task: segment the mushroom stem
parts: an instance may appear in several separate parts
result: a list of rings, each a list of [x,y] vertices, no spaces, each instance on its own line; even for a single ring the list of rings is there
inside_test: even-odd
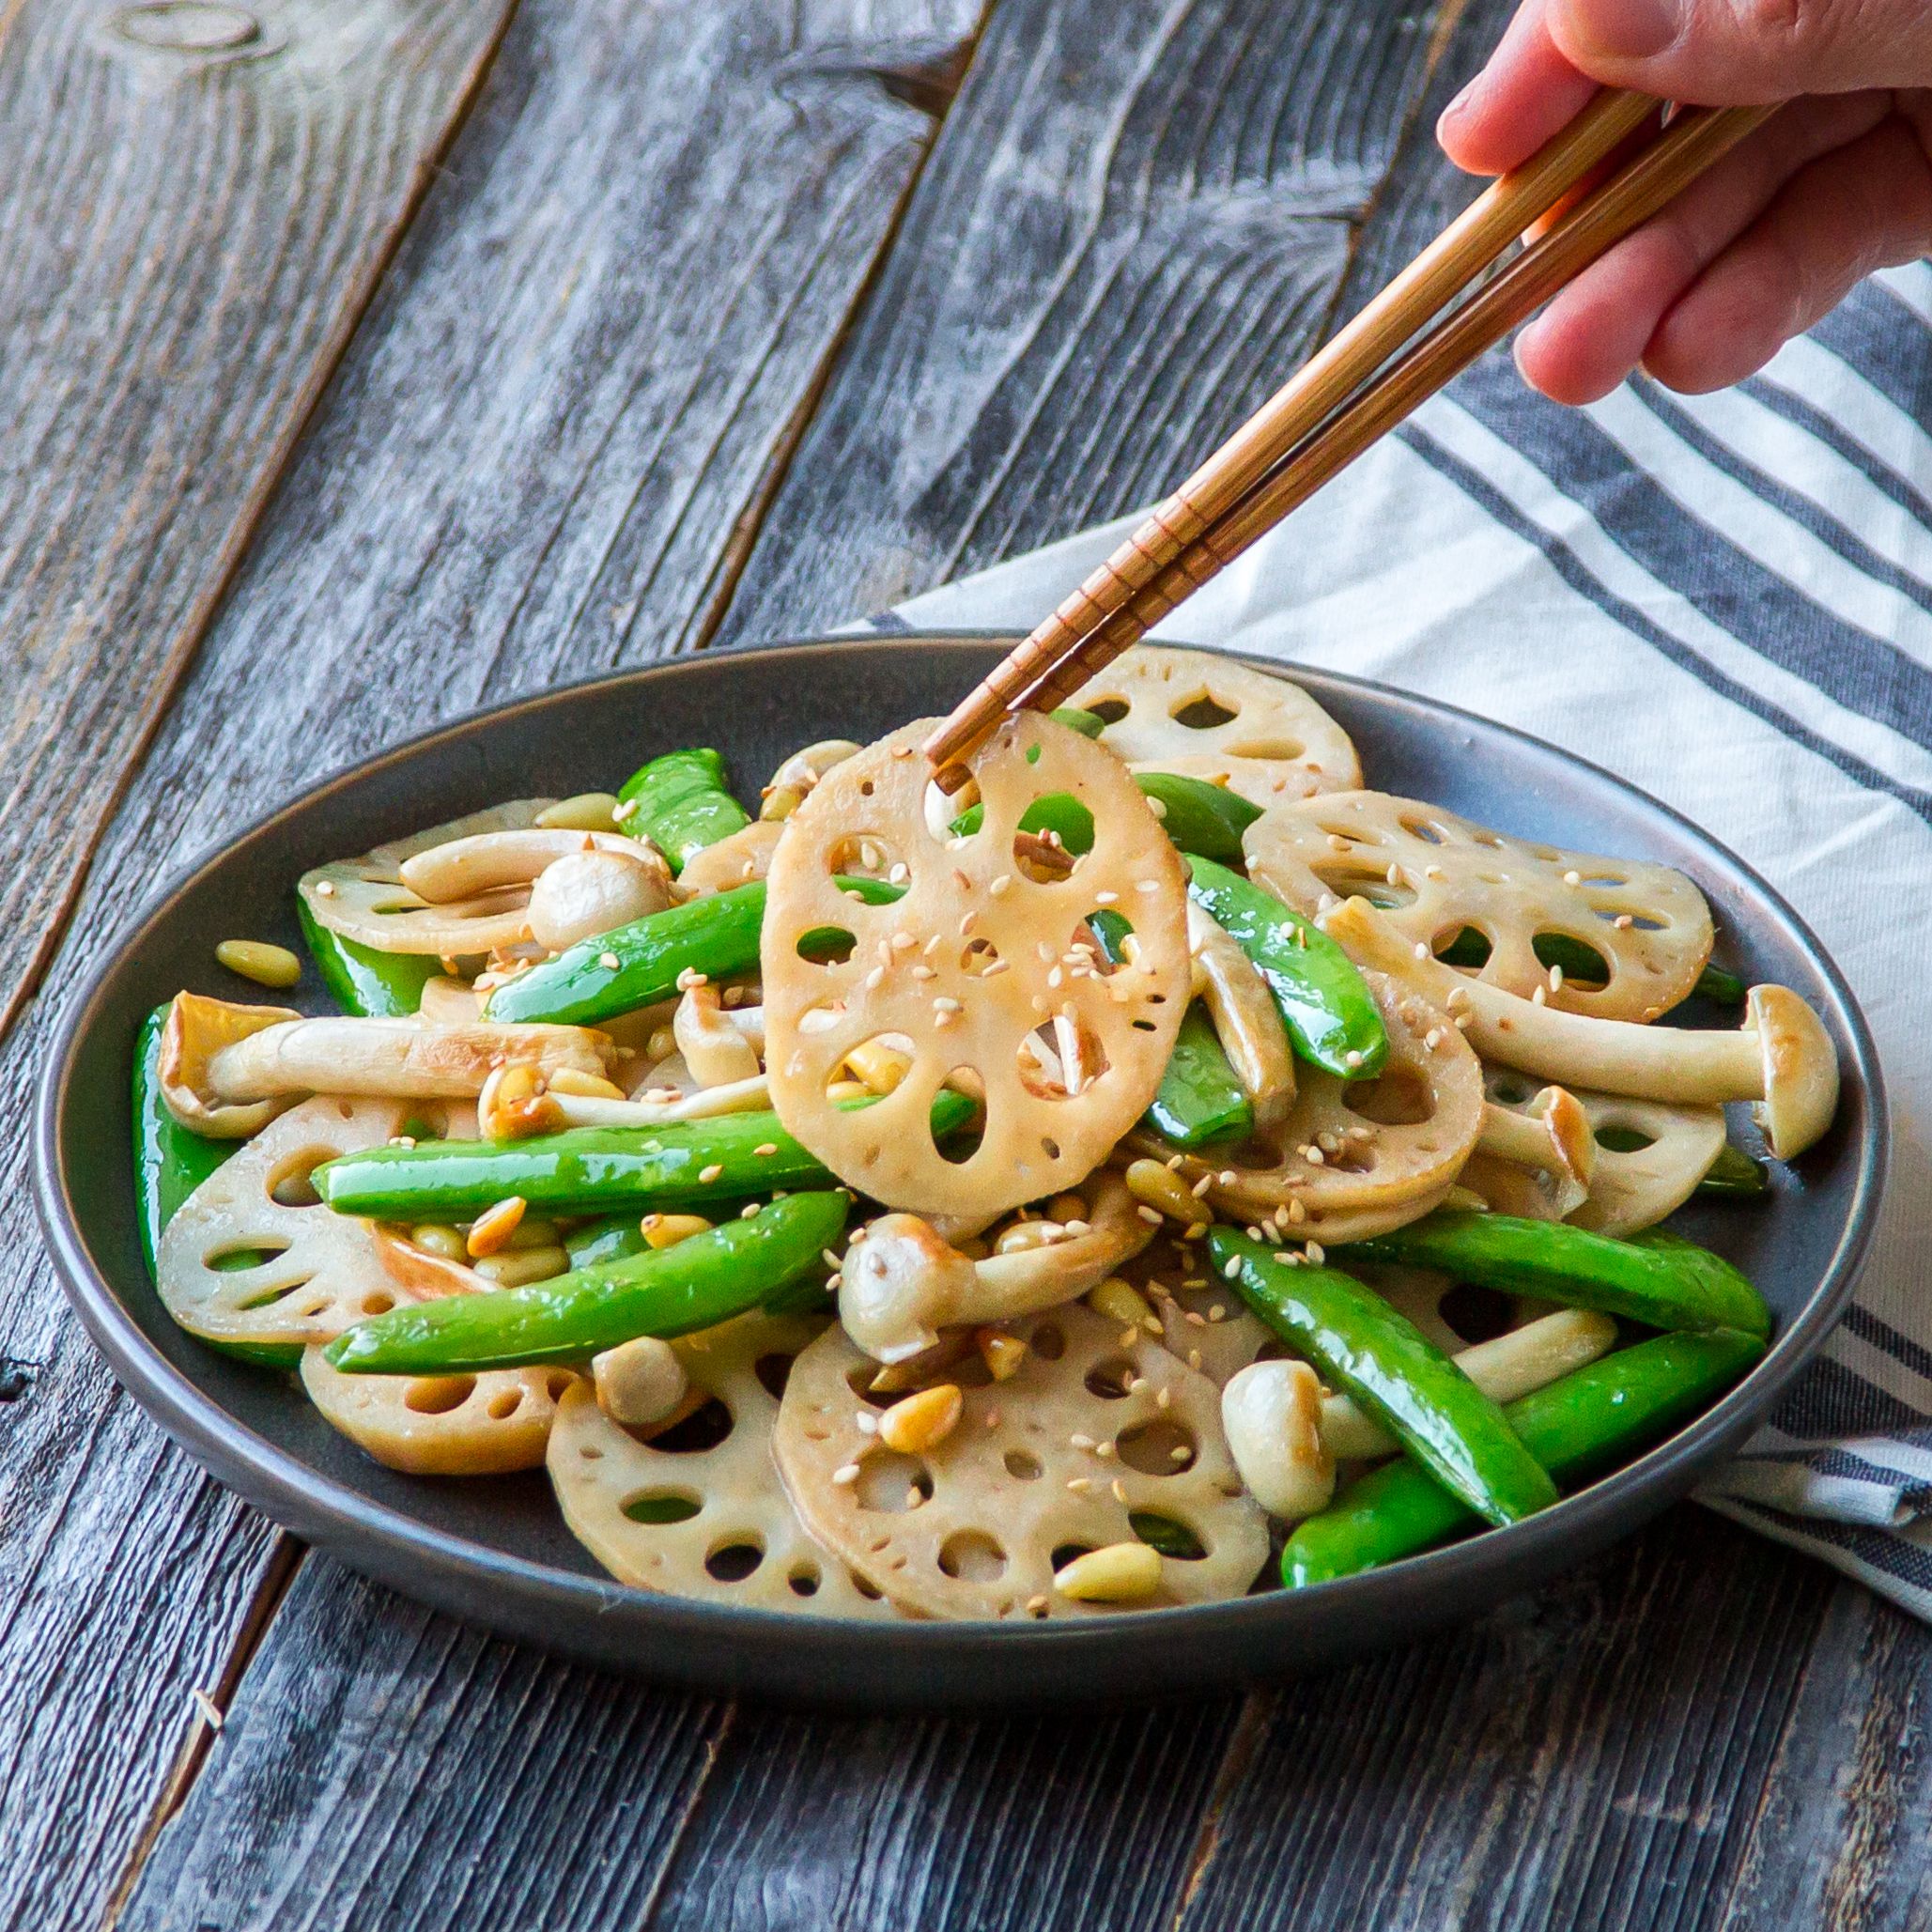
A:
[[[770,1108],[769,1082],[762,1072],[750,1078],[696,1090],[672,1102],[615,1099],[574,1094],[551,1090],[547,1098],[552,1103],[559,1123],[567,1127],[650,1127]]]
[[[206,1063],[207,1091],[219,1104],[239,1104],[293,1094],[317,1092],[418,1099],[476,1097],[495,1064],[527,1063],[547,1074],[566,1067],[600,1075],[606,1069],[607,1047],[599,1035],[581,1028],[529,1025],[429,1027],[406,1019],[332,1017],[281,1022],[219,1049]]]
[[[1819,1020],[1795,993],[1774,984],[1751,988],[1742,1028],[1735,1034],[1662,1028],[1560,1012],[1466,977],[1404,940],[1374,906],[1356,896],[1331,909],[1319,922],[1360,964],[1387,972],[1447,1010],[1483,1058],[1569,1086],[1693,1105],[1753,1100],[1774,1155],[1787,1161],[1821,1137],[1835,1110],[1839,1081],[1834,1047]]]
[[[1229,1062],[1252,1105],[1258,1127],[1278,1124],[1294,1102],[1296,1088],[1292,1059],[1286,1030],[1268,986],[1242,947],[1199,905],[1190,902],[1187,912],[1189,942],[1200,997],[1204,999]]]
[[[761,1071],[759,1052],[764,1031],[762,1009],[725,1010],[720,988],[709,983],[688,987],[680,1001],[673,1021],[673,1037],[693,1077],[705,1089],[741,1083],[757,1077]]]
[[[398,869],[403,884],[431,904],[444,904],[514,886],[530,886],[552,862],[586,850],[622,854],[669,878],[662,860],[650,847],[620,834],[564,829],[528,828],[474,834],[438,844],[406,858]]]
[[[1544,1171],[1555,1184],[1553,1201],[1558,1218],[1568,1217],[1588,1198],[1596,1164],[1597,1146],[1588,1118],[1581,1103],[1564,1088],[1551,1085],[1537,1095],[1524,1113],[1485,1103],[1478,1147],[1501,1159]]]

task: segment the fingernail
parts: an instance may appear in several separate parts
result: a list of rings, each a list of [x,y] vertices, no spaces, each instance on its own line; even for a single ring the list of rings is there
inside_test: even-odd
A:
[[[1621,59],[1646,58],[1659,54],[1675,44],[1685,24],[1685,0],[1572,0],[1564,9],[1576,40],[1586,44],[1590,52]]]
[[[1438,120],[1438,128],[1462,116],[1467,110],[1476,91],[1477,79],[1473,78],[1462,86],[1442,111]]]

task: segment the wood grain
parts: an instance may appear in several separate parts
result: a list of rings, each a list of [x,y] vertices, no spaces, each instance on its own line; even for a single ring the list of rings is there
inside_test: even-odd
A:
[[[31,986],[136,751],[191,653],[299,432],[487,60],[510,3],[248,0],[247,8],[22,0],[0,17],[0,622],[10,700],[0,719],[0,1034]]]
[[[928,112],[978,16],[956,0],[876,13],[860,0],[579,6],[521,8],[485,91],[270,509],[264,531],[106,838],[50,985],[57,988],[169,864],[335,765],[489,697],[698,640],[734,565],[734,531],[763,499],[892,224],[933,126]],[[66,1307],[27,1224],[21,1137],[0,1143],[0,1352],[38,1364],[23,1398],[0,1409],[0,1924],[94,1925],[123,1877],[196,1719],[189,1687],[214,1688],[269,1565],[273,1541],[259,1522],[208,1484],[118,1396]],[[339,1681],[360,1683],[368,1616],[335,1623],[304,1611],[323,1584],[303,1571],[288,1601],[289,1655],[327,1672],[319,1629],[340,1648]],[[7,1118],[21,1121],[50,1015],[38,1005],[0,1053]],[[265,1814],[258,1868],[224,1816],[206,1818],[224,1886],[277,1867],[289,1846]],[[334,1771],[352,1805],[363,1755],[404,1751],[412,1706],[379,1705],[393,1737],[345,1732]],[[350,1900],[381,1853],[379,1815],[363,1833],[342,1824]],[[591,1708],[610,1693],[564,1674],[554,1692]],[[218,413],[220,380],[198,367],[195,406]],[[54,675],[35,659],[21,677],[51,704]],[[72,225],[52,185],[41,183],[42,221]],[[167,1922],[166,1908],[137,1887],[127,1910]],[[431,1902],[443,1878],[430,1863],[410,1876]],[[470,1684],[490,1722],[507,1722],[502,1701]],[[383,55],[412,71],[429,49]],[[400,1681],[419,1653],[387,1652]],[[219,1771],[229,1744],[217,1741],[201,1776]],[[299,1698],[264,1722],[297,1721]]]

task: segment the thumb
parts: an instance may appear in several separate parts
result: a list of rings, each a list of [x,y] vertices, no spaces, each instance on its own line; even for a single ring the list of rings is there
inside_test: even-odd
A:
[[[1546,26],[1558,50],[1580,69],[1601,83],[1700,104],[1745,104],[1816,93],[1932,85],[1932,10],[1920,0],[1547,0]]]

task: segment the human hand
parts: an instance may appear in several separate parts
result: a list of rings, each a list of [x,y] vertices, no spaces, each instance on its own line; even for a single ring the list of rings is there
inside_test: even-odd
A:
[[[1739,382],[1834,306],[1868,272],[1921,256],[1932,244],[1932,14],[1924,0],[1523,0],[1493,56],[1443,114],[1437,134],[1448,158],[1469,172],[1495,175],[1520,162],[1574,116],[1600,84],[1706,105],[1791,101],[1663,210],[1585,270],[1516,339],[1516,363],[1530,384],[1559,402],[1583,403],[1605,394],[1639,364],[1668,387],[1697,394]]]

